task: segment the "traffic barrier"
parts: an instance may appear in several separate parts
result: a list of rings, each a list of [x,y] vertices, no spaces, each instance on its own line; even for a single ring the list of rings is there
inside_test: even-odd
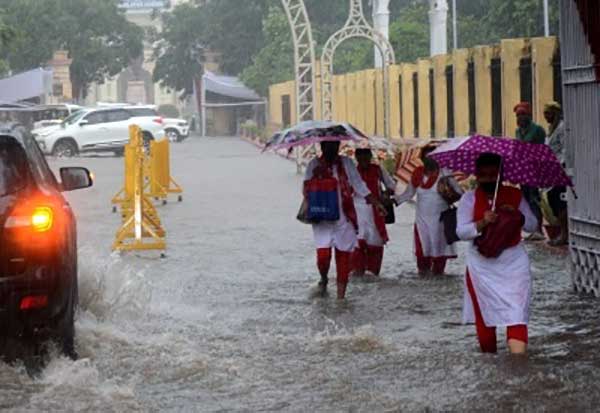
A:
[[[167,138],[157,141],[150,142],[150,153],[148,167],[148,195],[156,199],[161,199],[166,200],[169,194],[179,194],[178,201],[181,203],[183,190],[172,177],[170,173],[170,142]]]
[[[144,192],[147,185],[145,166],[147,157],[145,153],[142,132],[139,127],[132,125],[130,129],[130,141],[125,150],[125,186],[114,198],[122,207],[123,224],[117,232],[113,246],[113,250],[121,251],[144,250],[164,250],[166,246],[165,238],[166,232],[162,226],[156,210],[151,200]]]

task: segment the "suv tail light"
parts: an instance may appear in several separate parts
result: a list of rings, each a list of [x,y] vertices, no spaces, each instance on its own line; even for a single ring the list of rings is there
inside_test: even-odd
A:
[[[27,296],[23,297],[20,303],[20,310],[24,311],[25,310],[31,310],[43,308],[48,306],[48,295],[38,295],[36,296]]]
[[[7,220],[5,224],[6,229],[30,228],[35,232],[41,233],[50,231],[54,222],[54,213],[52,208],[47,206],[38,206],[40,207],[35,207],[29,212],[26,207],[23,211],[16,210],[16,214],[11,215]]]
[[[161,125],[164,124],[164,119],[161,117],[153,119],[153,123],[154,122]]]

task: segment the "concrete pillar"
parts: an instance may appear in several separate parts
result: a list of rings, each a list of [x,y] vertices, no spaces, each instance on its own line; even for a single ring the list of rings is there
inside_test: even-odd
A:
[[[506,39],[501,41],[502,77],[502,96],[503,118],[503,135],[513,137],[517,128],[516,121],[516,117],[514,113],[514,106],[519,103],[521,99],[520,80],[520,66],[521,58],[526,56],[527,52],[528,40],[522,39]]]
[[[544,105],[549,102],[554,100],[554,77],[553,59],[558,47],[557,39],[554,37],[547,37],[543,38],[537,38],[531,39],[531,49],[533,68],[533,94],[534,118],[535,122],[541,125],[548,131],[548,125],[543,116]]]
[[[470,127],[469,122],[469,106],[468,83],[468,66],[470,58],[470,54],[468,49],[455,49],[452,56],[454,72],[454,110],[455,134],[457,137],[468,136]]]
[[[418,78],[419,106],[419,136],[416,138],[431,138],[431,117],[430,94],[429,71],[432,65],[431,60],[421,59],[417,62]]]
[[[381,34],[384,38],[389,39],[389,31],[390,19],[389,4],[390,0],[372,0],[373,2],[372,9],[374,26],[375,30]],[[383,68],[383,59],[381,53],[377,47],[375,47],[375,68]]]
[[[448,62],[448,55],[439,55],[431,59],[434,72],[434,83],[435,105],[435,138],[443,138],[448,137],[448,119],[447,90],[446,69]]]
[[[402,138],[415,138],[415,126],[414,122],[415,114],[413,80],[413,75],[417,70],[416,65],[412,64],[401,64],[402,88],[402,114],[401,112],[402,120],[402,130],[403,128]]]
[[[443,54],[447,54],[447,31],[448,9],[447,0],[430,0],[430,10],[429,14],[430,22],[430,40],[431,56],[434,56]]]

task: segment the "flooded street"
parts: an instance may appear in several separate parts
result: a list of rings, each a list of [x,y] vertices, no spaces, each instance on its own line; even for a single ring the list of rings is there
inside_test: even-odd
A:
[[[110,199],[122,184],[122,158],[94,157],[52,162],[52,166],[75,165],[90,167],[97,179],[94,189],[68,195],[78,217],[80,256],[80,311],[77,322],[78,362],[54,356],[39,378],[31,379],[22,366],[0,365],[0,410],[21,411],[315,411],[594,411],[600,404],[600,303],[573,294],[565,254],[532,246],[534,286],[529,359],[509,358],[503,342],[498,356],[480,355],[473,326],[461,326],[463,258],[451,263],[448,278],[418,278],[412,251],[413,205],[397,209],[398,223],[389,228],[392,241],[386,252],[382,279],[371,281],[352,281],[346,302],[312,297],[317,280],[311,229],[294,220],[300,201],[301,180],[293,164],[272,154],[261,155],[255,147],[236,139],[193,139],[172,147],[172,174],[185,190],[183,203],[172,202],[158,209],[168,234],[167,259],[151,254],[111,255],[110,248],[120,218],[111,212]]]

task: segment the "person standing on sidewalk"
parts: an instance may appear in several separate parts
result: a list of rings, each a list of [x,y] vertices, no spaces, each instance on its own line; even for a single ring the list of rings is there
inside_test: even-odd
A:
[[[547,143],[553,151],[565,169],[565,125],[562,116],[562,109],[560,104],[556,102],[551,102],[545,105],[544,112],[544,116],[549,125],[549,135]],[[568,214],[566,198],[567,191],[566,187],[554,187],[548,193],[548,202],[554,215],[559,221],[561,232],[558,237],[549,241],[549,244],[553,246],[562,246],[568,244],[569,234]]]
[[[531,105],[527,102],[521,102],[515,106],[514,111],[516,115],[517,123],[516,138],[523,142],[534,144],[546,144],[546,132],[541,126],[533,122]],[[542,220],[541,201],[541,197],[539,188],[523,185],[521,189],[524,197],[538,221],[539,228],[531,235],[530,240],[541,240],[545,239],[541,230]]]
[[[457,213],[457,235],[464,241],[470,241],[467,253],[467,273],[465,282],[463,323],[475,323],[478,339],[482,352],[493,353],[497,352],[496,327],[506,327],[509,352],[516,354],[523,354],[527,352],[529,310],[531,291],[530,261],[522,241],[521,231],[533,232],[538,226],[537,219],[524,199],[519,189],[503,185],[500,178],[502,159],[499,155],[486,153],[481,155],[476,162],[477,190],[466,193],[461,199]],[[484,256],[478,241],[485,237],[487,228],[495,224],[501,213],[519,215],[521,226],[516,224],[493,228],[495,236],[499,238],[498,231],[503,231],[504,242],[493,256]]]
[[[384,252],[384,246],[389,240],[386,228],[385,217],[381,214],[376,205],[369,204],[364,197],[355,196],[354,200],[358,221],[358,245],[354,253],[353,265],[354,269],[354,275],[361,276],[367,271],[376,276],[380,275]],[[393,193],[396,186],[395,182],[381,166],[372,163],[373,154],[370,148],[360,148],[355,151],[359,174],[373,196],[381,201],[383,197],[382,190],[382,184],[388,193]]]
[[[328,277],[332,256],[332,249],[335,249],[335,256],[337,271],[337,299],[345,299],[347,285],[352,267],[352,254],[357,245],[357,237],[358,225],[353,196],[361,197],[385,213],[380,201],[373,196],[362,179],[352,159],[339,155],[340,141],[327,141],[321,143],[322,156],[314,159],[308,164],[304,180],[304,195],[307,195],[306,190],[307,182],[321,178],[334,178],[337,182],[337,190],[340,208],[338,221],[317,222],[312,225],[315,244],[317,249],[317,265],[321,278],[319,285],[322,294],[327,293]]]
[[[441,179],[445,178],[455,191],[459,194],[463,192],[459,185],[449,172],[441,169],[433,159],[429,158],[428,154],[435,150],[434,145],[423,148],[421,156],[424,166],[417,168],[413,173],[411,180],[405,192],[400,195],[396,196],[396,203],[401,204],[407,202],[416,196],[417,200],[414,233],[414,246],[418,269],[420,275],[444,275],[448,259],[452,259],[457,257],[454,245],[449,245],[446,238],[443,224],[440,219],[442,213],[449,208],[449,204],[442,196],[438,190],[438,185]]]

